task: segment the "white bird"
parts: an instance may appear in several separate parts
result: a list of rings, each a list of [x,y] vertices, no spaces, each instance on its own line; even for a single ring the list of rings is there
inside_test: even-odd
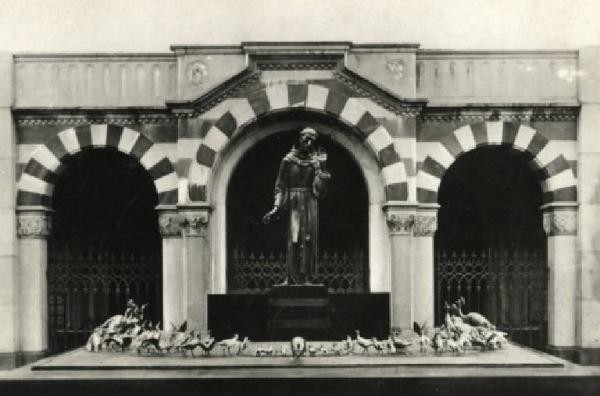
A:
[[[236,346],[239,345],[239,336],[238,334],[234,334],[233,338],[223,340],[218,343],[217,345],[221,347],[223,351],[224,356],[226,350],[229,355],[231,355],[231,348]]]
[[[367,355],[369,352],[369,348],[373,346],[373,340],[371,340],[361,337],[360,334],[359,330],[355,330],[356,336],[356,342],[362,349],[363,347],[363,355],[366,351]]]

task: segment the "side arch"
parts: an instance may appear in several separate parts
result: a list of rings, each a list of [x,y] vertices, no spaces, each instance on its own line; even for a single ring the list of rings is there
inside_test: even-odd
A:
[[[424,159],[422,166],[417,175],[417,198],[420,203],[437,203],[439,186],[443,175],[459,156],[478,147],[490,145],[508,145],[519,151],[527,153],[531,158],[528,165],[534,172],[543,192],[543,203],[560,202],[577,202],[577,181],[572,167],[555,145],[549,144],[550,140],[529,126],[511,122],[491,121],[466,125],[455,130],[441,139],[439,147]]]
[[[125,154],[135,157],[148,172],[154,183],[158,196],[159,204],[168,205],[173,205],[177,203],[177,178],[173,165],[164,152],[147,137],[136,131],[122,126],[105,124],[97,125],[89,124],[66,129],[52,136],[37,148],[32,154],[23,171],[18,184],[17,201],[17,206],[35,206],[50,207],[55,184],[63,166],[63,161],[67,156],[75,154],[87,148],[113,148]]]
[[[226,103],[216,115],[217,120],[207,133],[196,153],[196,157],[190,166],[189,179],[189,196],[191,201],[207,201],[208,195],[207,188],[216,157],[234,135],[245,125],[264,115],[283,110],[302,107],[314,111],[322,112],[333,116],[354,128],[360,135],[361,140],[377,158],[384,182],[386,200],[406,201],[408,197],[408,186],[405,166],[395,147],[389,131],[362,105],[358,99],[317,84],[304,84],[282,83],[252,91],[240,98],[228,99]]]

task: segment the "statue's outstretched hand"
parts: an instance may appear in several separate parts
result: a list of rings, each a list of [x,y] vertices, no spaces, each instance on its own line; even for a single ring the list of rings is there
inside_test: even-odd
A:
[[[272,210],[267,213],[263,216],[263,222],[265,225],[269,223],[274,215],[279,211],[279,209],[276,205]]]

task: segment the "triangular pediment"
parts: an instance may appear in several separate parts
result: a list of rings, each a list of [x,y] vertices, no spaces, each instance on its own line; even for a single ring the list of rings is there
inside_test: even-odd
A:
[[[201,115],[228,98],[244,96],[250,92],[264,90],[275,83],[295,85],[320,84],[347,97],[359,97],[368,98],[383,108],[397,114],[418,113],[425,104],[426,100],[402,97],[352,69],[346,65],[346,55],[352,43],[342,42],[304,43],[261,43],[243,43],[241,49],[246,57],[246,68],[203,92],[196,97],[188,100],[167,101],[167,106],[172,109],[175,113]]]

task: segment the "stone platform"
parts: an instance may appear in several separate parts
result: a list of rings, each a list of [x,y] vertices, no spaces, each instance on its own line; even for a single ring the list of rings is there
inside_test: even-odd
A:
[[[330,367],[331,368],[417,367],[446,368],[558,368],[565,366],[562,361],[551,356],[508,343],[504,348],[493,351],[468,350],[463,354],[458,355],[448,352],[442,354],[422,353],[414,350],[393,354],[364,354],[360,352],[344,356],[304,356],[299,359],[294,359],[290,356],[281,356],[278,352],[284,343],[278,342],[269,343],[251,343],[243,356],[225,355],[218,349],[208,356],[202,356],[201,351],[194,356],[172,353],[161,356],[155,353],[138,355],[133,352],[114,352],[104,351],[97,353],[91,353],[82,348],[57,356],[44,359],[33,364],[32,370],[40,371],[61,370],[117,370],[121,371],[140,370],[176,370],[249,368],[297,368],[301,367],[315,369]],[[265,348],[273,346],[274,356],[255,357],[256,348]],[[313,342],[315,346],[324,346],[331,349],[331,342]]]
[[[262,396],[355,395],[483,395],[488,396],[547,395],[600,395],[600,367],[580,366],[540,352],[510,344],[501,350],[481,353],[471,352],[456,357],[446,354],[439,356],[425,356],[414,353],[379,356],[375,355],[363,356],[359,354],[340,357],[305,357],[296,362],[289,356],[258,357],[250,356],[252,349],[244,357],[223,357],[218,349],[211,357],[149,356],[140,357],[131,353],[90,353],[82,349],[43,359],[32,365],[0,373],[0,395],[96,395],[100,396],[133,395],[187,396],[199,394],[206,395],[258,395]],[[254,348],[270,344],[252,343]],[[272,343],[275,350],[279,344]]]

